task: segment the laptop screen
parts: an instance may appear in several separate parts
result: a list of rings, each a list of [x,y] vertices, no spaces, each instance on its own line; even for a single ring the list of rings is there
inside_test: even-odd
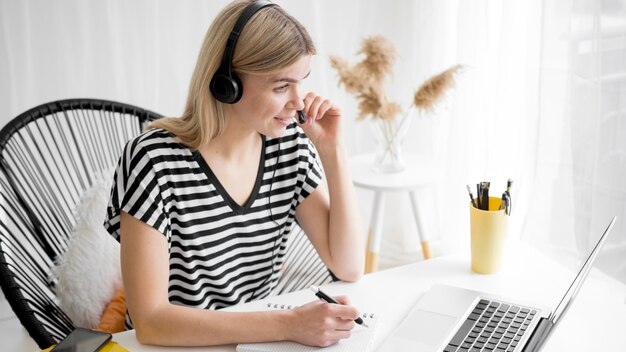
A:
[[[556,325],[562,315],[566,312],[589,273],[592,266],[606,239],[608,234],[616,221],[616,217],[614,217],[583,264],[572,283],[563,297],[548,319],[554,324]]]

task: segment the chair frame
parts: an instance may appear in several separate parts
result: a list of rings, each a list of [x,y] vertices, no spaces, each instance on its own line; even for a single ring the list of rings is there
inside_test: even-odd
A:
[[[84,98],[63,100],[46,103],[33,108],[19,115],[8,123],[0,132],[0,171],[6,181],[0,184],[0,206],[5,214],[14,219],[0,218],[0,285],[8,302],[21,323],[40,348],[44,349],[57,342],[63,336],[54,336],[46,329],[29,304],[38,305],[38,309],[51,314],[45,318],[59,328],[59,334],[68,334],[74,327],[71,321],[53,300],[45,300],[43,291],[35,293],[41,295],[36,297],[25,297],[26,291],[22,289],[16,279],[15,273],[23,269],[12,264],[12,260],[6,257],[3,246],[24,251],[25,247],[34,243],[43,250],[52,263],[61,253],[44,236],[41,223],[27,200],[30,196],[21,192],[14,172],[5,158],[5,152],[10,141],[19,136],[19,132],[34,122],[51,115],[59,114],[60,118],[69,119],[67,112],[74,110],[100,111],[106,114],[116,114],[137,118],[137,130],[141,131],[146,123],[162,117],[155,113],[132,105],[106,100]],[[5,237],[11,239],[11,232],[16,230],[30,232],[25,236],[31,244],[4,243]],[[88,136],[77,136],[74,130],[68,135],[61,135],[66,148],[68,139],[72,138],[75,143],[77,138],[88,138]],[[28,226],[28,228],[12,229],[9,220]],[[21,279],[28,281],[35,287],[41,289],[34,280],[40,283],[40,278],[22,278]],[[72,160],[82,166],[92,161],[84,160],[79,153],[80,160]],[[91,175],[85,174],[90,185],[93,181]],[[48,145],[34,145],[37,149],[49,147]],[[54,286],[54,282],[46,282],[51,290]],[[41,263],[34,263],[38,267]],[[52,225],[57,229],[61,227]],[[55,206],[49,204],[43,206]]]

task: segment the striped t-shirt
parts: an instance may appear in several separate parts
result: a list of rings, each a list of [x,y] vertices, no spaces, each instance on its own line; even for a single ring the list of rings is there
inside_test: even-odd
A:
[[[169,250],[169,301],[174,304],[210,309],[218,309],[266,296],[277,283],[286,248],[287,239],[293,228],[296,208],[321,182],[322,174],[315,147],[296,123],[289,125],[282,137],[273,139],[262,136],[263,146],[255,184],[249,200],[242,207],[230,197],[199,152],[181,144],[179,140],[163,129],[154,129],[143,133],[126,144],[115,174],[104,227],[119,241],[120,231],[120,212],[124,211],[159,231],[167,239]]]

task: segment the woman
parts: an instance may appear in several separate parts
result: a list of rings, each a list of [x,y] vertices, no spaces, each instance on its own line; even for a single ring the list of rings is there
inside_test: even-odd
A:
[[[299,84],[310,74],[310,60],[316,49],[304,27],[275,4],[259,6],[248,0],[231,3],[216,18],[206,34],[190,86],[185,112],[181,118],[165,118],[152,123],[143,134],[128,142],[118,165],[105,226],[121,244],[122,271],[128,309],[127,326],[132,324],[141,343],[163,345],[212,345],[232,343],[290,340],[309,345],[326,346],[348,337],[358,313],[343,296],[338,299],[346,305],[324,304],[317,300],[293,310],[237,313],[220,311],[221,308],[267,296],[276,283],[285,250],[285,243],[296,219],[327,266],[342,281],[356,281],[362,276],[364,257],[358,208],[347,167],[347,154],[341,139],[341,111],[334,103],[313,93],[302,94]],[[223,71],[222,54],[235,23],[245,10],[258,6],[245,25],[232,51],[232,62],[225,60],[239,77],[243,93],[238,101],[228,104],[216,100],[212,78],[218,70]],[[308,120],[300,126],[292,119],[300,109]],[[327,187],[322,182],[320,160],[323,166]]]

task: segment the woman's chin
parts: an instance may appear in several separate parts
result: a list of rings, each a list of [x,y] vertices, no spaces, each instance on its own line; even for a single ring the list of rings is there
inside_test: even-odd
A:
[[[273,138],[277,138],[283,136],[287,128],[292,122],[291,118],[290,120],[274,118],[273,123],[269,127],[266,132],[266,136]]]
[[[274,129],[266,131],[268,133],[265,133],[266,137],[273,138],[278,138],[283,136],[286,130],[286,128],[282,128],[280,129]]]

